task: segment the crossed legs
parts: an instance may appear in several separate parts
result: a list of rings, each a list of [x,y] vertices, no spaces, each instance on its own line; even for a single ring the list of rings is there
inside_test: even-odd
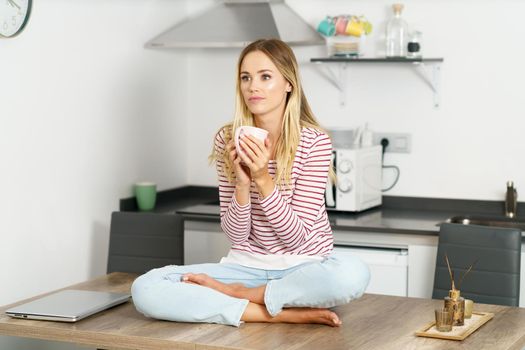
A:
[[[370,276],[368,267],[358,259],[348,256],[342,259],[336,256],[328,258],[321,263],[311,263],[298,266],[286,271],[268,271],[249,268],[234,264],[171,265],[152,270],[136,279],[132,285],[131,291],[136,310],[148,317],[179,322],[198,322],[215,323],[238,326],[240,321],[251,322],[313,323],[329,325],[335,327],[341,324],[339,317],[328,309],[338,305],[343,305],[361,296],[366,288]]]
[[[266,285],[251,288],[247,287],[240,283],[226,284],[214,279],[206,274],[198,274],[188,273],[183,275],[182,281],[186,283],[195,284],[210,288],[227,295],[236,298],[250,300],[241,318],[242,321],[249,322],[295,323],[311,323],[324,324],[335,327],[340,326],[342,323],[337,314],[325,308],[288,308],[284,309],[274,317],[269,314],[265,306],[264,295],[266,289]]]

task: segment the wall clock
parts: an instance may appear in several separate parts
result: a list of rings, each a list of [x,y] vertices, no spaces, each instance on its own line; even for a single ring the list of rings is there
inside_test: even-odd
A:
[[[13,37],[19,34],[24,28],[29,18],[32,5],[32,0],[0,0],[0,37],[7,38]]]

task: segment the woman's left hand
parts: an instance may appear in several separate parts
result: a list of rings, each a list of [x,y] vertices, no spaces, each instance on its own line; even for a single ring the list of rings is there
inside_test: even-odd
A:
[[[246,135],[241,137],[240,142],[243,151],[240,156],[245,165],[249,168],[252,178],[256,184],[269,178],[271,179],[268,170],[268,163],[271,155],[270,154],[271,144],[269,138],[266,138],[264,142],[251,135]]]

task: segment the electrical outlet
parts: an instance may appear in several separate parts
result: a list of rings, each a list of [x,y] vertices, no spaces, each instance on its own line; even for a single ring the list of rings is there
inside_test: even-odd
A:
[[[384,133],[376,132],[373,136],[373,145],[380,145],[383,138],[386,138],[389,142],[385,152],[400,153],[411,153],[411,135],[408,133]]]

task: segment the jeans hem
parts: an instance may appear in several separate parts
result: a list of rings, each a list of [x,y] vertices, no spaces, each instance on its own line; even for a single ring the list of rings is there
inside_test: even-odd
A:
[[[280,309],[276,311],[274,305],[269,296],[271,294],[272,290],[273,280],[272,280],[267,283],[265,291],[264,300],[268,313],[273,317],[274,317],[282,311],[282,309]]]
[[[236,322],[237,323],[231,325],[238,327],[239,327],[242,322],[241,319],[244,312],[249,302],[249,300],[245,299],[240,299],[240,304],[239,311],[234,319]]]

